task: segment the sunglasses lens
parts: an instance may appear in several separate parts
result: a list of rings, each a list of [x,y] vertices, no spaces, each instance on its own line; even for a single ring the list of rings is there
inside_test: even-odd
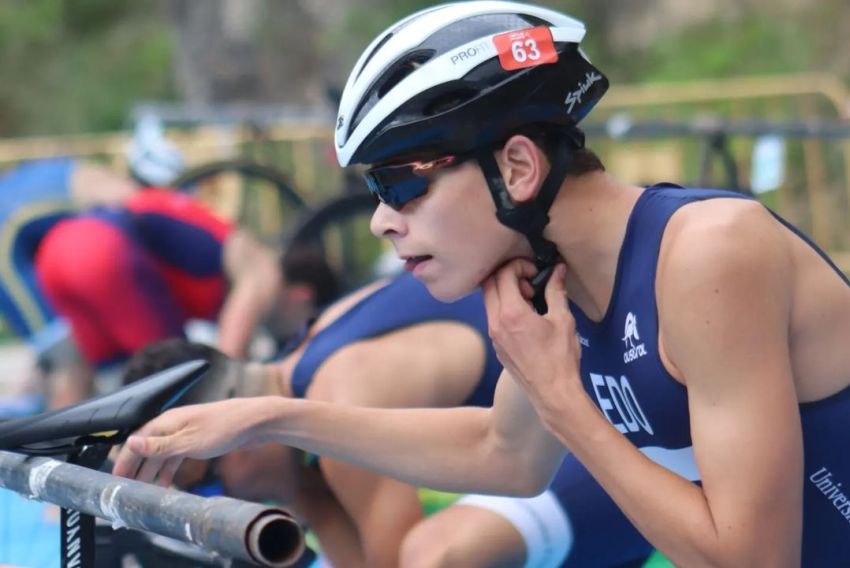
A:
[[[400,208],[408,202],[425,194],[428,188],[428,179],[416,174],[413,167],[409,165],[400,166],[375,168],[366,172],[365,178],[370,191],[382,202],[396,209]]]

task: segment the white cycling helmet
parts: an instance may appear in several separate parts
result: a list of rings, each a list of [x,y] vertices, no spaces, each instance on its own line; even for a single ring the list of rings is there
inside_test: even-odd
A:
[[[357,61],[342,94],[336,126],[335,144],[340,165],[379,163],[398,156],[430,152],[467,152],[502,140],[518,127],[536,122],[574,127],[606,92],[608,81],[589,61],[578,47],[586,32],[583,23],[549,8],[511,1],[470,1],[444,4],[420,11],[398,22],[377,37]]]
[[[153,115],[148,114],[141,117],[138,121],[126,152],[127,161],[130,174],[140,185],[161,187],[170,185],[185,168],[184,158],[177,146],[166,138],[160,120]]]
[[[534,252],[539,274],[533,283],[538,310],[545,310],[542,294],[543,284],[560,257],[555,245],[542,236],[549,219],[548,212],[570,168],[575,152],[584,146],[584,135],[576,126],[608,89],[607,78],[591,64],[578,45],[586,34],[584,24],[552,9],[518,2],[477,0],[444,4],[417,12],[392,26],[373,41],[357,62],[343,91],[335,131],[335,144],[339,163],[378,165],[365,174],[371,190],[387,203],[394,201],[392,183],[402,184],[395,175],[386,172],[403,167],[390,165],[409,159],[463,154],[477,159],[494,200],[499,222],[525,235]],[[518,203],[511,201],[493,152],[507,137],[531,127],[557,141],[557,148],[551,157],[551,167],[534,200]]]

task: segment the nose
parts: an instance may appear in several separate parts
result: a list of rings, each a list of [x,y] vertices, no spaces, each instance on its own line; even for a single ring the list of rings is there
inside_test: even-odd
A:
[[[397,211],[383,203],[379,203],[371,218],[370,227],[371,232],[376,236],[380,238],[387,238],[393,235],[403,235],[406,231],[406,227],[403,216]]]

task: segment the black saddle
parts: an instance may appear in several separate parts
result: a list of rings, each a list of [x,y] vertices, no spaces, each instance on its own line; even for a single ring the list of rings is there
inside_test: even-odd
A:
[[[0,450],[9,450],[32,455],[54,455],[79,451],[82,447],[95,445],[110,446],[122,443],[133,431],[174,405],[202,378],[209,366],[208,362],[199,359],[186,362],[156,373],[109,394],[86,400],[77,404],[29,417],[0,421]]]

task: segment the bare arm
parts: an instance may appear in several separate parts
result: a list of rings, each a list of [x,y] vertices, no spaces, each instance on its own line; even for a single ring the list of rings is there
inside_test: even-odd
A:
[[[545,487],[563,456],[563,448],[540,426],[532,407],[510,377],[503,375],[499,382],[493,409],[467,407],[441,409],[437,408],[393,409],[361,408],[309,401],[271,401],[264,417],[252,430],[259,439],[287,444],[382,473],[411,484],[455,492],[536,494]]]
[[[666,527],[649,523],[646,532],[657,533],[658,543],[683,564],[693,559],[723,565],[799,566],[802,525],[803,453],[801,426],[789,351],[792,267],[783,242],[783,228],[758,204],[745,204],[752,212],[735,221],[739,209],[718,202],[717,216],[729,219],[728,226],[700,234],[700,228],[682,237],[679,251],[671,251],[670,277],[663,280],[659,295],[668,298],[660,307],[670,359],[680,372],[688,386],[692,441],[703,484],[702,491],[688,486],[693,526],[674,541]],[[688,261],[699,241],[711,238],[714,242]],[[685,279],[673,278],[674,273],[685,274]]]
[[[361,408],[325,402],[285,399],[273,397],[225,401],[211,405],[181,408],[155,419],[138,432],[147,439],[137,436],[126,445],[115,469],[116,473],[151,481],[163,470],[162,480],[168,481],[169,458],[214,456],[234,448],[268,441],[296,447],[383,474],[411,484],[459,492],[470,492],[533,495],[544,489],[563,458],[564,450],[554,437],[544,428],[524,393],[507,374],[498,381],[493,408],[417,408],[393,409]],[[407,376],[411,368],[409,356],[402,359],[397,375]],[[148,464],[138,469],[146,457]]]
[[[82,206],[105,205],[122,205],[137,189],[136,184],[126,176],[120,175],[114,171],[104,166],[89,162],[75,161],[70,180],[70,192],[73,199]]]
[[[498,383],[493,409],[468,407],[452,408],[382,409],[346,407],[309,401],[294,401],[269,411],[268,418],[257,425],[255,432],[260,439],[280,442],[376,471],[411,484],[447,491],[529,495],[537,494],[545,488],[564,455],[564,449],[541,425],[531,405],[510,377],[503,374]]]
[[[277,296],[281,293],[282,281],[281,271],[277,254],[243,230],[237,230],[229,236],[224,245],[224,270],[230,283],[230,289],[219,315],[219,348],[227,355],[238,358],[245,358],[250,340],[257,325],[273,306]]]
[[[543,427],[522,391],[504,374],[498,385],[494,408],[408,409],[386,409],[362,408],[322,402],[271,397],[235,399],[174,409],[148,423],[123,447],[114,469],[114,474],[167,484],[171,481],[171,474],[185,457],[210,458],[240,447],[248,447],[266,442],[274,442],[292,446],[382,473],[408,483],[450,491],[532,495],[543,490],[563,457],[564,449]]]

